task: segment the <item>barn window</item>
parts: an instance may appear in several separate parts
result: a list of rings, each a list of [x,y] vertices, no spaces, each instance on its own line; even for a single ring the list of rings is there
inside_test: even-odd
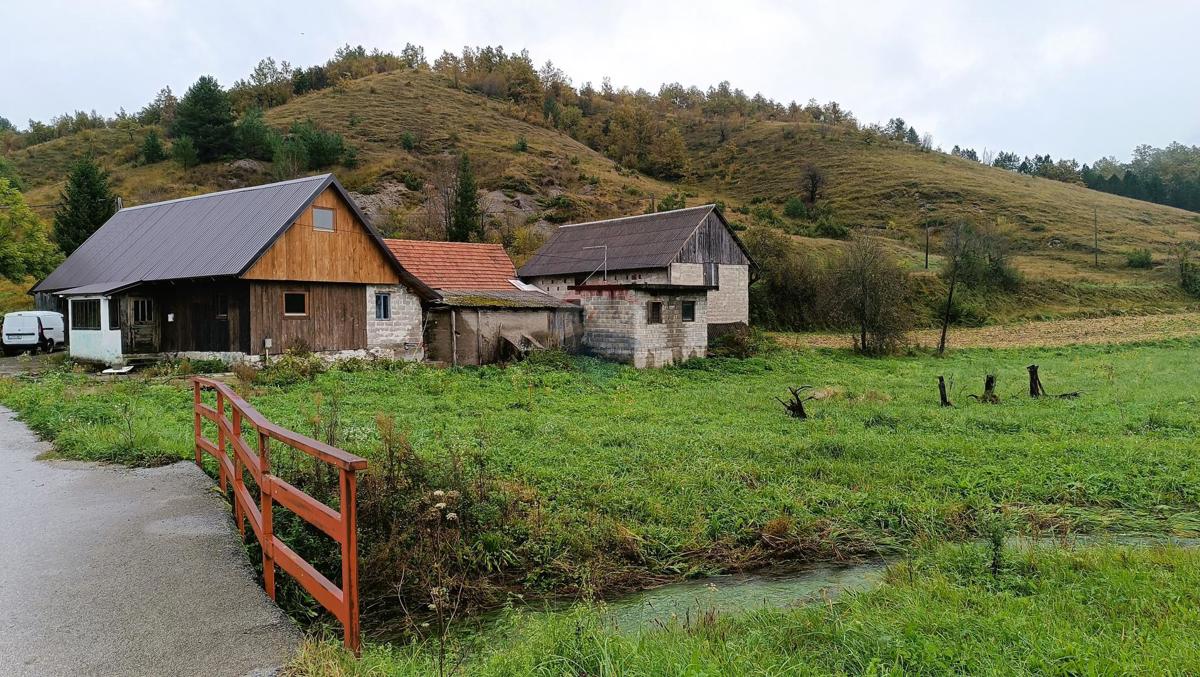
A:
[[[647,324],[662,324],[662,303],[657,301],[647,302]]]
[[[306,293],[302,292],[284,292],[284,316],[305,316],[307,313]]]
[[[682,322],[695,322],[695,313],[696,301],[682,301]]]
[[[391,320],[390,305],[390,294],[386,293],[375,293],[375,319],[380,320]]]
[[[133,323],[148,323],[152,322],[153,312],[153,307],[152,300],[143,298],[137,298],[132,300],[133,314]]]
[[[228,319],[229,305],[228,294],[217,294],[214,301],[215,319],[222,320]]]
[[[313,226],[315,230],[326,231],[334,231],[334,209],[315,207],[313,209]]]
[[[120,327],[120,314],[119,309],[120,301],[116,298],[111,298],[108,300],[109,324],[109,330],[118,330]]]
[[[71,300],[71,329],[76,330],[97,330],[101,329],[100,320],[100,299],[92,299],[88,300]]]

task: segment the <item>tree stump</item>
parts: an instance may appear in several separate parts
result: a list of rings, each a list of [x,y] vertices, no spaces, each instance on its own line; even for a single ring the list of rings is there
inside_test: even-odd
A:
[[[1040,381],[1038,370],[1038,365],[1032,364],[1026,367],[1029,373],[1029,393],[1031,398],[1038,398],[1046,394],[1046,393]]]
[[[807,397],[802,397],[801,393],[805,390],[813,387],[809,385],[805,385],[798,388],[787,387],[792,397],[789,401],[785,401],[777,397],[775,398],[788,412],[793,418],[803,419],[807,419],[807,413],[804,407],[804,402],[810,400],[815,399],[811,396]]]
[[[945,381],[944,376],[938,376],[938,382],[940,401],[940,406],[945,407],[951,407],[953,406],[949,399],[948,400],[947,387]]]
[[[984,392],[982,396],[970,396],[979,401],[990,404],[997,404],[1001,401],[995,393],[996,375],[989,374],[985,377]]]

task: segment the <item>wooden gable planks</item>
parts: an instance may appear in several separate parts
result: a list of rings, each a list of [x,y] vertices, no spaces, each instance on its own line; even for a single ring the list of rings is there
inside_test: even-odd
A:
[[[331,185],[315,198],[312,206],[302,212],[296,220],[242,277],[246,279],[259,280],[341,282],[373,284],[397,284],[401,280],[379,245],[338,192]],[[334,209],[334,231],[321,231],[313,229],[313,207]]]

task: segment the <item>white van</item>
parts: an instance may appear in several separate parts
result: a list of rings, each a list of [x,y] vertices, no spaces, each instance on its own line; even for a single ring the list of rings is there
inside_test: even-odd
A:
[[[64,317],[61,313],[50,311],[19,311],[4,315],[3,323],[0,329],[0,340],[5,355],[11,355],[23,352],[37,352],[39,349],[48,353],[63,345],[65,341]]]

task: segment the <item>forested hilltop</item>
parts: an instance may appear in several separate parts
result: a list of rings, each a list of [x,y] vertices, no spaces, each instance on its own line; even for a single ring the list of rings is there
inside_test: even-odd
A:
[[[139,110],[113,116],[76,112],[18,128],[0,119],[0,174],[26,207],[17,227],[30,252],[63,245],[52,235],[69,174],[101,174],[110,193],[134,204],[334,170],[384,233],[400,237],[481,239],[502,242],[518,261],[533,251],[556,224],[716,201],[768,265],[756,307],[785,305],[815,292],[800,282],[813,258],[827,258],[856,232],[876,237],[913,269],[929,299],[942,293],[939,253],[947,226],[968,221],[999,230],[1020,285],[964,296],[962,322],[1171,309],[1194,302],[1181,283],[1190,244],[1200,239],[1200,214],[1088,189],[1189,206],[1200,164],[1196,148],[1139,149],[1127,165],[1108,159],[1081,166],[1074,161],[955,147],[942,153],[940,142],[896,117],[878,124],[859,120],[840,102],[780,103],[725,82],[704,88],[668,83],[654,93],[617,87],[608,82],[578,84],[549,61],[539,68],[528,54],[497,47],[470,48],[428,59],[420,47],[409,45],[397,54],[346,46],[325,64],[300,68],[266,58],[246,77],[227,86],[203,76],[185,93],[163,89]],[[43,252],[1,274],[11,279],[38,277],[56,254]],[[452,198],[465,180],[479,187],[474,206]],[[763,322],[795,328],[797,320],[773,312],[757,315]],[[926,274],[924,247],[929,232],[933,256]]]

